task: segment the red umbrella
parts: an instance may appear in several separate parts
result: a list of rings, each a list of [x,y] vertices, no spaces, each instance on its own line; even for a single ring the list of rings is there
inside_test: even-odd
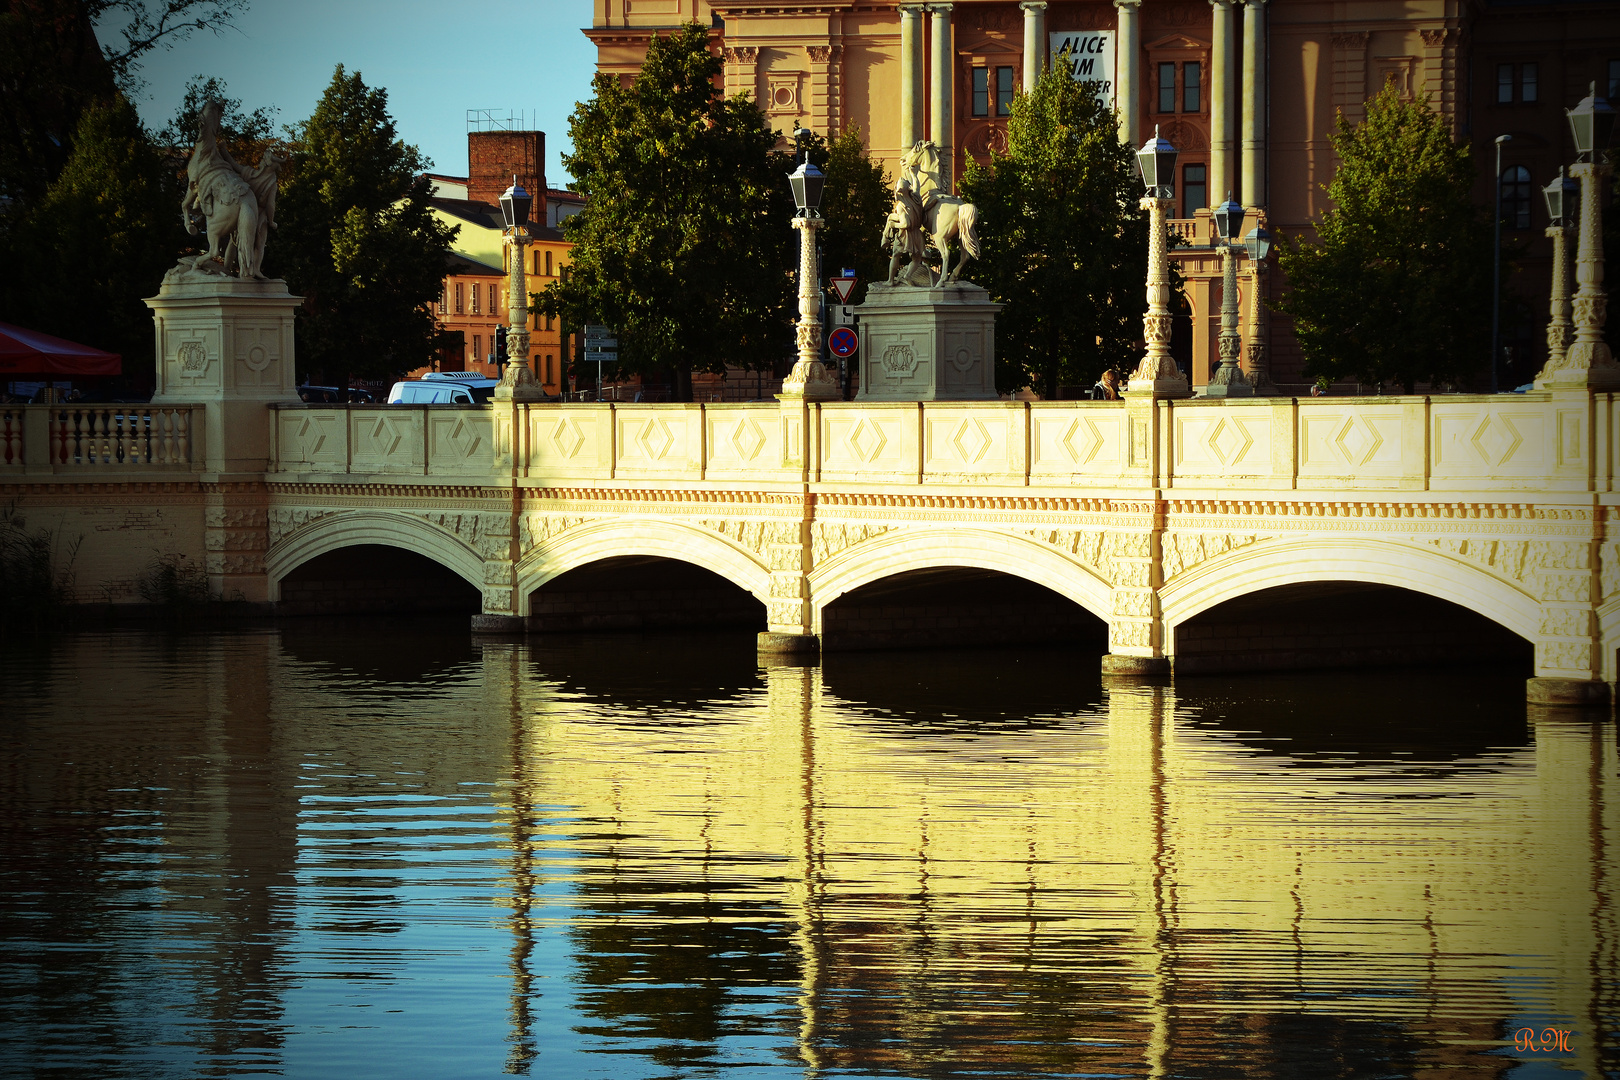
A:
[[[0,376],[14,378],[27,376],[48,378],[116,375],[121,373],[121,355],[107,352],[35,331],[0,322]]]

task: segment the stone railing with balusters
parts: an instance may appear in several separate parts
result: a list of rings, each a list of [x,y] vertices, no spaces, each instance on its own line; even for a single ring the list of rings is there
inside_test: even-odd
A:
[[[0,406],[0,473],[52,474],[85,470],[106,471],[146,470],[191,471],[201,468],[200,454],[204,409],[201,405],[114,404],[100,405],[62,404]]]

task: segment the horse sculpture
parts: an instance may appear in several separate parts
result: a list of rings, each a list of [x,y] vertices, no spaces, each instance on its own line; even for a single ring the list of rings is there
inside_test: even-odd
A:
[[[939,166],[937,149],[932,142],[917,143],[903,158],[900,180],[896,181],[894,206],[886,222],[882,241],[892,249],[888,283],[895,284],[902,280],[899,273],[902,261],[909,257],[911,263],[903,279],[906,284],[940,284],[958,281],[965,262],[980,255],[976,226],[976,206],[958,197],[938,193]],[[925,261],[925,248],[930,244],[940,253],[941,263],[939,277],[935,280]],[[951,266],[951,243],[955,241],[961,253],[954,270]]]
[[[202,270],[206,264],[218,262],[223,269],[226,260],[222,240],[236,247],[239,277],[263,280],[260,265],[262,259],[264,235],[260,227],[259,201],[240,167],[218,141],[221,108],[218,102],[206,101],[199,115],[198,138],[187,165],[188,188],[182,203],[182,214],[188,233],[196,236],[199,230],[194,211],[204,219],[209,243],[207,252],[195,260],[194,267]],[[275,175],[272,169],[269,183],[274,187]]]

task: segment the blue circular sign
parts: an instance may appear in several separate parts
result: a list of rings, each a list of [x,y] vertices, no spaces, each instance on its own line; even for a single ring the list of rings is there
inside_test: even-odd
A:
[[[833,355],[841,359],[847,358],[855,354],[858,348],[858,338],[855,332],[848,327],[841,326],[833,330],[828,339],[828,348]]]

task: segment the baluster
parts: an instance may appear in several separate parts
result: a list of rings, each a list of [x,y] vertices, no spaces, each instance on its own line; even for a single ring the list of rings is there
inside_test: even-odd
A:
[[[5,433],[5,464],[12,464],[20,463],[20,441],[18,437],[18,430],[20,426],[17,411],[9,410],[4,413]]]
[[[175,409],[175,418],[177,431],[176,438],[176,447],[178,456],[173,463],[184,463],[189,464],[191,460],[189,440],[189,430],[190,410],[186,408]]]
[[[60,417],[55,409],[49,409],[47,413],[47,439],[49,464],[53,466],[62,462],[65,455],[65,435],[62,422]]]
[[[72,455],[70,464],[79,465],[87,464],[86,458],[90,452],[89,423],[84,410],[74,409],[67,412],[72,424]]]
[[[101,409],[90,410],[92,435],[91,446],[91,463],[97,465],[106,463],[112,459],[111,443],[108,437],[107,412]]]
[[[137,406],[134,411],[127,414],[131,430],[131,453],[125,464],[150,464],[149,433],[145,410]]]
[[[158,449],[161,455],[160,462],[164,464],[174,464],[174,433],[173,410],[165,408],[154,411],[154,419],[159,422],[161,433],[161,441],[153,440],[158,443]]]
[[[130,417],[127,412],[109,412],[107,423],[110,431],[113,435],[115,462],[126,465],[130,465],[133,452],[133,432]]]

